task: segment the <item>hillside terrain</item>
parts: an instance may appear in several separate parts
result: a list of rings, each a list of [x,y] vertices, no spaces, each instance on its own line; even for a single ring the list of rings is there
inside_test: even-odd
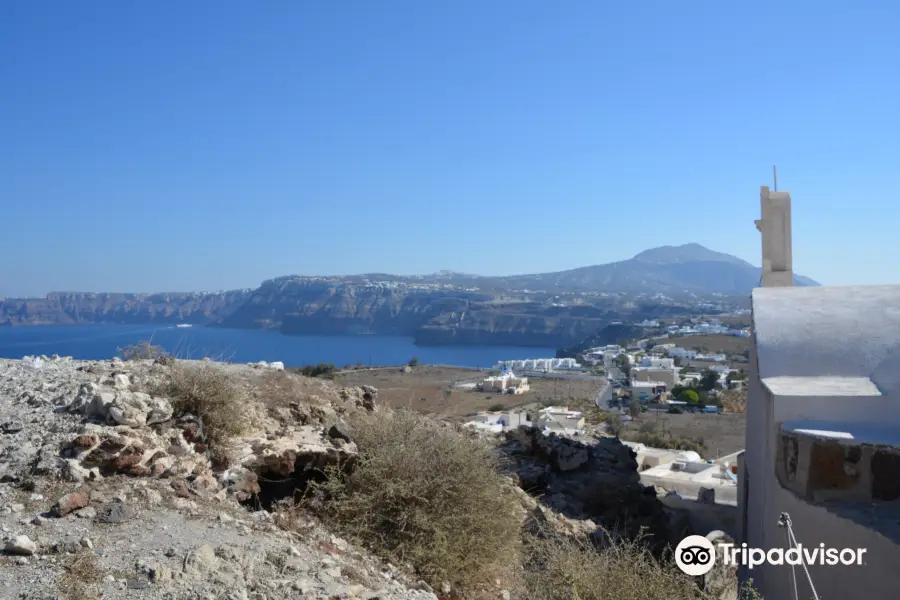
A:
[[[0,361],[0,598],[200,600],[495,600],[566,600],[573,596],[557,592],[556,577],[578,577],[583,589],[602,589],[629,581],[623,600],[710,600],[727,597],[704,590],[665,562],[666,549],[695,530],[689,515],[662,502],[666,492],[640,485],[634,452],[615,438],[568,439],[525,427],[491,441],[454,424],[383,407],[373,386],[345,387],[266,366],[178,360],[162,355],[154,359],[78,361],[63,357]],[[591,541],[608,531],[619,546],[605,558]],[[734,570],[722,570],[722,581],[734,588]],[[586,574],[579,564],[604,564]]]
[[[759,281],[759,269],[738,258],[709,250],[696,244],[647,250],[628,260],[553,273],[496,277],[485,277],[447,272],[424,276],[400,276],[377,274],[337,277],[286,276],[266,281],[258,289],[207,293],[120,294],[54,292],[41,299],[0,299],[0,326],[96,323],[187,323],[235,328],[269,329],[289,334],[382,334],[414,336],[419,344],[525,345],[558,347],[576,344],[616,320],[655,318],[689,313],[701,304],[708,311],[710,300],[723,311],[740,304]],[[797,285],[817,285],[811,280],[798,276]]]
[[[556,354],[557,358],[576,357],[587,349],[609,345],[623,345],[639,339],[646,333],[645,329],[637,325],[618,323],[613,323],[586,337],[575,344],[558,349]]]

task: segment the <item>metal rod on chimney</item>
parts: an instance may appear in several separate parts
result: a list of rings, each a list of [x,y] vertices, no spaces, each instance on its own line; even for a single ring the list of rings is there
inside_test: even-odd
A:
[[[773,165],[773,191],[777,191],[777,174],[776,167],[777,166]]]

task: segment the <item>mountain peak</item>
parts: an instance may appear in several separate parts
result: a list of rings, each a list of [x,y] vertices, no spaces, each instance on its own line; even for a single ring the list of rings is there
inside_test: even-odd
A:
[[[752,266],[746,261],[731,255],[711,250],[697,243],[690,243],[676,246],[662,246],[646,250],[635,255],[632,260],[635,260],[657,264],[678,264],[692,262],[719,262],[745,266]]]

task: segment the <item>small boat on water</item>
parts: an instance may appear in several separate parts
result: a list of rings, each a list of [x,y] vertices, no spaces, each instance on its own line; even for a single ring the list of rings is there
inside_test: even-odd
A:
[[[192,327],[192,324],[182,323],[176,324],[176,327],[179,328],[188,328]]]

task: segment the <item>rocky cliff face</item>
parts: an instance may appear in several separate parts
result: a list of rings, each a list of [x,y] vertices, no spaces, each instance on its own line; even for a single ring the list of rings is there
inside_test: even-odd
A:
[[[470,344],[474,345],[493,344],[528,346],[556,347],[581,339],[599,329],[609,322],[611,316],[609,312],[595,307],[556,307],[522,303],[509,305],[486,304],[470,306],[468,311],[442,315],[431,320],[418,329],[415,335],[418,343],[429,345],[454,344]]]
[[[277,329],[285,333],[362,333],[411,335],[431,319],[440,315],[464,312],[471,304],[490,299],[484,295],[453,290],[438,290],[418,289],[405,285],[393,287],[362,284],[337,284],[300,278],[282,278],[265,282],[242,306],[219,323],[224,327]]]
[[[242,307],[220,322],[225,327],[276,329],[284,333],[308,334],[361,333],[404,335],[415,336],[417,343],[425,345],[464,344],[481,345],[492,344],[554,347],[582,339],[608,322],[613,313],[592,306],[556,307],[539,303],[497,303],[491,295],[448,289],[422,289],[408,285],[391,286],[358,284],[336,284],[299,278],[283,278],[264,283]]]
[[[153,294],[53,293],[42,299],[9,299],[0,301],[0,325],[37,325],[93,323],[194,323],[233,328],[268,329],[288,334],[373,334],[415,336],[417,342],[425,345],[488,344],[554,347],[575,342],[596,331],[616,315],[612,311],[589,306],[556,307],[538,302],[497,303],[492,295],[455,289],[404,284],[337,283],[307,278],[288,277],[267,281],[255,291],[236,291],[208,294],[186,293]]]
[[[249,289],[214,293],[175,293],[141,294],[88,293],[52,292],[44,298],[12,299],[0,299],[0,325],[36,325],[98,323],[181,323],[206,324],[226,317],[243,304],[250,295]]]

